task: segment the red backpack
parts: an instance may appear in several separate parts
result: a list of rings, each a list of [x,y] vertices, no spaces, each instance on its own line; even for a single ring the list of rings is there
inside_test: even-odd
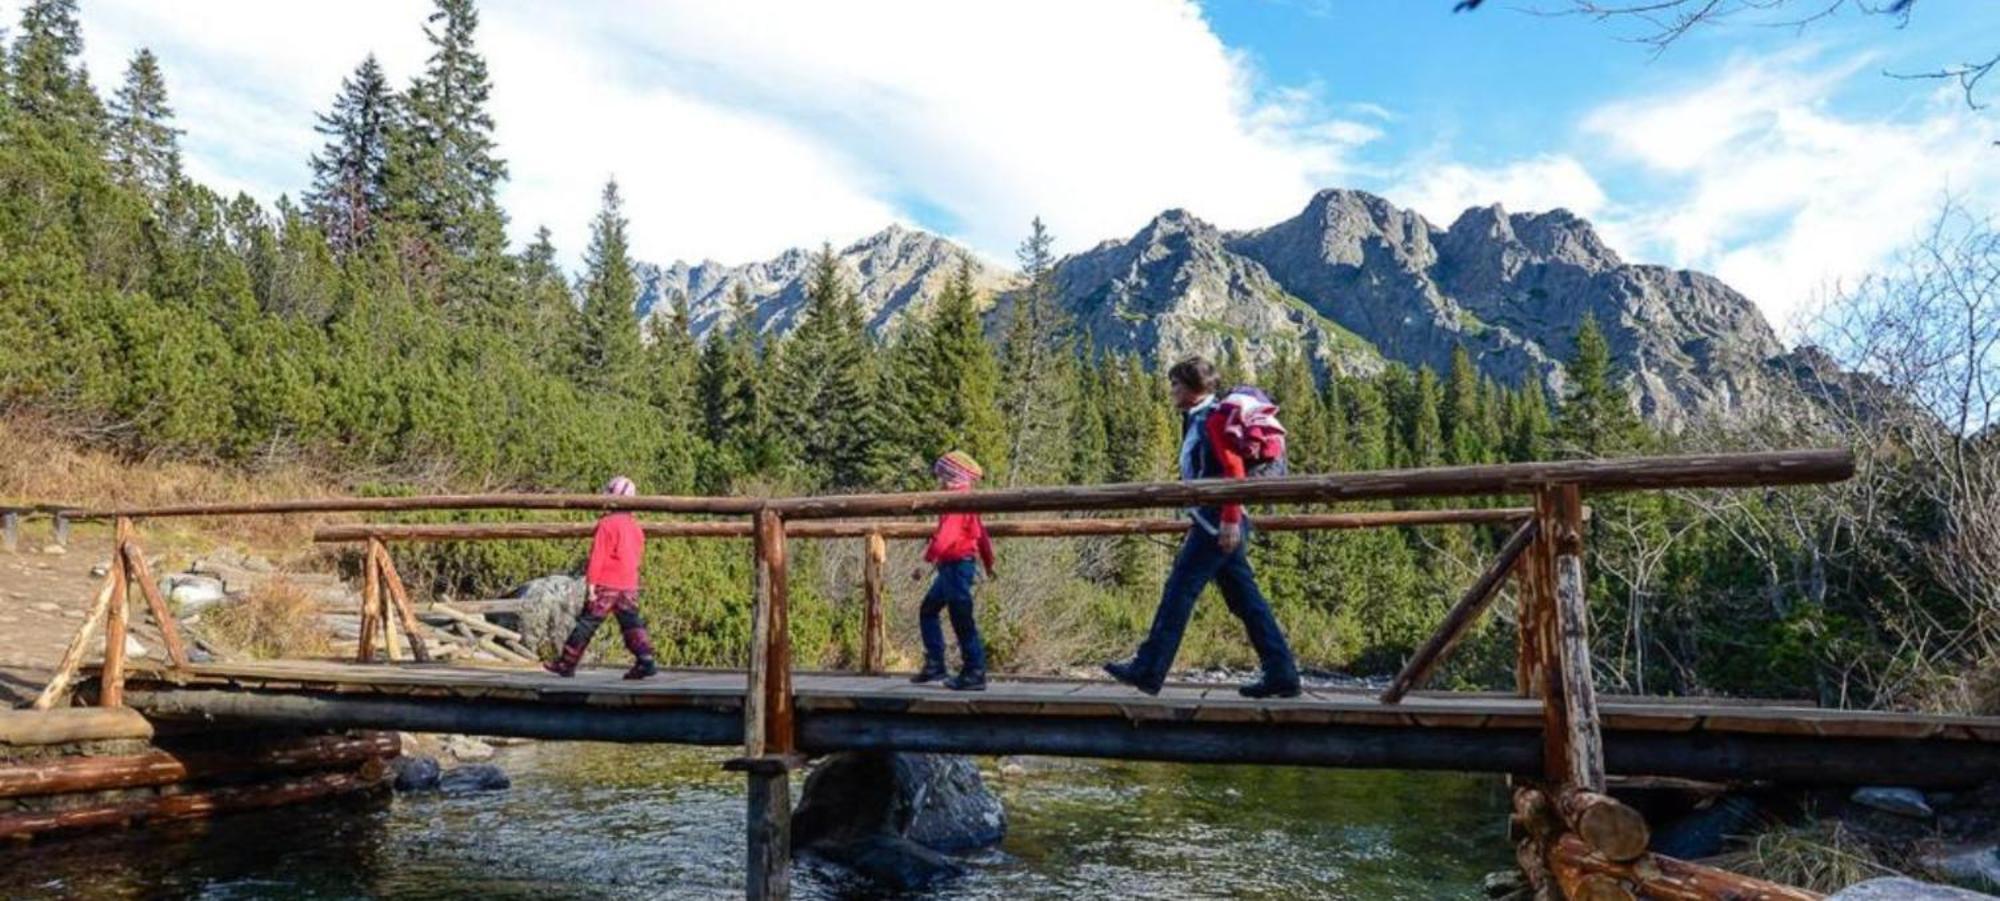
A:
[[[1286,429],[1277,417],[1279,408],[1264,391],[1253,386],[1244,385],[1233,388],[1218,401],[1210,416],[1221,417],[1221,434],[1232,450],[1244,459],[1247,475],[1252,478],[1285,475],[1288,470],[1285,458],[1286,442]]]

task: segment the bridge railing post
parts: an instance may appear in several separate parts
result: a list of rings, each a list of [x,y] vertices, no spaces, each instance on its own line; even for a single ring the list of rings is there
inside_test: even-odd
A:
[[[160,631],[171,665],[176,668],[185,668],[189,662],[177,622],[152,575],[144,552],[137,539],[136,528],[132,528],[116,550],[114,567],[124,569],[124,578],[138,585],[156,625]]]
[[[108,568],[112,581],[112,592],[105,622],[103,661],[100,680],[99,705],[103,707],[118,707],[123,705],[126,646],[128,633],[129,599],[128,595],[129,573],[124,562],[124,550],[131,536],[131,521],[119,516],[115,526],[115,548],[113,565]]]
[[[884,663],[886,639],[883,608],[884,572],[887,551],[885,538],[880,531],[870,531],[865,538],[863,576],[864,600],[864,615],[862,645],[862,670],[865,674],[878,675],[884,672]]]

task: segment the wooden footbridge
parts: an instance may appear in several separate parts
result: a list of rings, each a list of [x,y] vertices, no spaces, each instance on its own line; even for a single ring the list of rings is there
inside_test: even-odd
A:
[[[1854,466],[1845,451],[1788,452],[1462,467],[1203,482],[793,498],[536,495],[427,496],[64,511],[69,519],[114,520],[119,553],[92,612],[38,706],[56,703],[80,675],[79,694],[105,706],[129,706],[158,721],[338,729],[361,728],[743,747],[729,766],[749,778],[747,896],[784,897],[789,891],[789,774],[809,756],[853,750],[1066,755],[1178,761],[1481,771],[1513,776],[1519,859],[1545,897],[1810,898],[1811,894],[1649,854],[1644,819],[1604,793],[1609,775],[1824,784],[1964,785],[2000,778],[2000,718],[1929,716],[1728,700],[1598,696],[1591,680],[1582,555],[1589,493],[1794,485],[1845,480]],[[1532,508],[1393,511],[1258,517],[1264,531],[1457,524],[1509,528],[1499,553],[1384,694],[1318,689],[1295,699],[1246,701],[1228,687],[1173,683],[1155,698],[1106,681],[1002,677],[984,694],[956,694],[882,673],[881,576],[886,541],[927,535],[927,525],[892,518],[964,510],[997,513],[1155,509],[1213,503],[1324,503],[1529,494]],[[476,509],[621,510],[737,518],[646,523],[657,537],[749,538],[756,558],[748,671],[670,671],[636,684],[596,670],[565,680],[527,668],[431,662],[388,548],[391,542],[583,538],[589,524],[357,525],[321,529],[317,540],[364,544],[363,631],[353,660],[189,663],[139,552],[137,522],[160,517]],[[863,664],[858,674],[794,671],[788,634],[787,541],[855,537],[867,541]],[[1509,694],[1416,691],[1511,578],[1518,584],[1517,692]],[[1183,531],[1178,519],[1006,519],[990,524],[996,537],[1141,534]],[[123,655],[127,582],[138,583],[167,641],[168,663],[129,666]],[[78,666],[97,630],[107,637],[102,665]]]

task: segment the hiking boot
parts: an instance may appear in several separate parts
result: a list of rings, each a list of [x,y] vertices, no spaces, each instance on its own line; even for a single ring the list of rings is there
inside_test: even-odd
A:
[[[638,659],[633,666],[624,673],[623,678],[627,680],[638,680],[647,678],[657,674],[658,670],[656,662],[653,658],[647,657]]]
[[[1243,697],[1254,699],[1275,698],[1293,698],[1301,695],[1301,685],[1296,677],[1286,680],[1275,680],[1267,675],[1254,682],[1240,686],[1238,690]]]
[[[1162,685],[1145,679],[1140,675],[1135,659],[1116,662],[1106,663],[1102,669],[1118,682],[1134,688],[1148,695],[1157,695],[1161,689]]]
[[[546,662],[541,665],[544,670],[555,675],[566,678],[574,677],[575,671],[574,665],[559,660],[558,661]]]
[[[987,685],[987,681],[983,672],[974,670],[967,670],[944,681],[944,687],[954,691],[984,691]]]
[[[940,663],[931,663],[927,662],[920,671],[913,675],[909,681],[916,684],[922,684],[945,679],[949,674],[947,669]]]

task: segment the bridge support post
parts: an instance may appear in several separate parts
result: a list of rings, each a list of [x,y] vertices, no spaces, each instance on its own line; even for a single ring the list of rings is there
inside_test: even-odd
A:
[[[10,509],[0,513],[0,545],[7,553],[15,553],[18,549],[21,516],[18,510]]]
[[[754,901],[783,901],[790,897],[790,771],[798,765],[793,707],[789,637],[785,526],[780,514],[765,509],[757,514],[753,533],[755,556],[752,635],[745,700],[745,756],[725,766],[747,773],[747,841],[745,897]]]
[[[58,511],[53,514],[54,544],[59,547],[67,548],[69,536],[70,522],[68,515],[64,512]]]

